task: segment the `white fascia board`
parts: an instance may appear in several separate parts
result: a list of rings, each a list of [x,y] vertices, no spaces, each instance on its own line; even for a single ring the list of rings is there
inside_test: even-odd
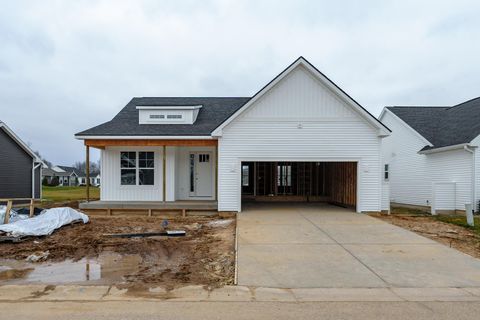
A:
[[[76,139],[81,140],[93,139],[116,140],[120,139],[125,140],[202,140],[215,139],[211,136],[75,136]]]
[[[409,130],[420,139],[427,145],[429,146],[433,146],[433,144],[429,141],[422,135],[404,121],[394,113],[391,111],[386,107],[385,106],[379,118],[381,120],[382,120],[384,115],[387,113],[391,115],[399,122]]]
[[[313,76],[348,104],[355,110],[368,122],[375,128],[378,130],[378,135],[382,137],[388,136],[390,132],[387,128],[378,121],[354,100],[336,86],[331,80],[327,78],[302,57],[301,57],[292,64],[252,97],[249,101],[213,131],[211,136],[221,136],[223,128],[233,121],[237,117],[250,107],[279,82],[300,65],[307,69]]]
[[[136,106],[136,109],[139,110],[194,110],[202,108],[202,105],[196,105],[194,106]]]
[[[460,144],[442,147],[417,152],[419,153],[417,154],[430,154],[448,151],[460,149],[465,149],[465,147],[470,148],[476,148],[476,146],[472,146],[468,143],[464,143]]]
[[[3,128],[6,133],[19,145],[33,158],[35,162],[39,162],[43,164],[41,160],[30,147],[19,138],[6,124],[0,121],[0,128]]]

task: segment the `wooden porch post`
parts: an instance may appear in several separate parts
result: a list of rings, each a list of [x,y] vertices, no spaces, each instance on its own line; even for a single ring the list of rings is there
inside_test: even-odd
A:
[[[89,147],[87,144],[86,149],[86,199],[88,203],[90,199],[90,179],[89,181],[90,176],[90,172],[89,155]]]
[[[163,149],[163,202],[166,202],[166,147],[164,144]]]
[[[219,179],[218,170],[218,145],[216,145],[215,150],[215,200],[218,201],[218,177]]]

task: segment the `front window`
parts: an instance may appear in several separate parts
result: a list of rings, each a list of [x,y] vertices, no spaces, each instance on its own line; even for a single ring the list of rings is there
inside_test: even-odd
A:
[[[190,180],[190,192],[194,192],[195,190],[195,154],[190,154],[190,160],[189,158],[190,164],[189,162],[190,176],[189,174]]]
[[[136,185],[136,152],[121,152],[121,185]]]
[[[279,186],[286,187],[290,187],[291,185],[291,165],[278,165],[277,168],[277,185]]]
[[[242,186],[249,186],[249,166],[247,165],[242,165]]]
[[[384,180],[387,181],[389,180],[389,164],[385,164],[384,167]]]
[[[138,153],[139,163],[139,185],[154,185],[154,153],[152,152],[140,152]]]
[[[121,185],[154,185],[154,152],[120,152],[121,181]]]

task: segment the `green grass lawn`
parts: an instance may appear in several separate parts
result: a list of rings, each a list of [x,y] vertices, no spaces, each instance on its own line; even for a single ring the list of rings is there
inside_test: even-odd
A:
[[[460,226],[471,230],[480,235],[480,217],[474,217],[474,225],[476,226],[472,227],[468,226],[466,221],[466,217],[459,215],[440,215],[433,217],[436,219],[443,222],[452,224]]]
[[[86,187],[67,187],[59,186],[55,187],[43,186],[42,190],[42,194],[43,200],[49,201],[60,202],[65,201],[86,200]],[[100,190],[96,187],[90,187],[90,199],[99,199],[100,195]]]

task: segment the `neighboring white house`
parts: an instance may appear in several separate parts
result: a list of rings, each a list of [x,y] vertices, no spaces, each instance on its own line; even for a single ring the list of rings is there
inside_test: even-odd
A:
[[[242,201],[325,201],[351,207],[358,212],[380,211],[388,208],[388,192],[388,185],[382,183],[381,141],[391,131],[301,56],[252,97],[238,98],[134,98],[112,120],[77,134],[75,138],[83,140],[86,146],[100,148],[102,177],[100,206],[117,202],[181,202],[185,200],[209,201],[218,204],[218,211],[242,211]],[[93,202],[88,208],[96,207]]]
[[[433,213],[442,211],[465,210],[465,203],[473,204],[477,212],[480,196],[480,157],[478,148],[480,141],[480,97],[451,107],[385,107],[379,119],[392,130],[392,134],[383,140],[383,147],[384,165],[388,166],[388,178],[390,186],[390,199],[392,203],[413,205],[425,207]]]
[[[58,179],[58,186],[82,186],[86,185],[86,176],[85,172],[73,167],[67,166],[53,166],[50,168],[45,165],[42,171],[42,180],[45,179],[47,183],[51,183],[54,179]],[[97,187],[100,185],[100,173],[96,172],[90,174],[90,185]]]

